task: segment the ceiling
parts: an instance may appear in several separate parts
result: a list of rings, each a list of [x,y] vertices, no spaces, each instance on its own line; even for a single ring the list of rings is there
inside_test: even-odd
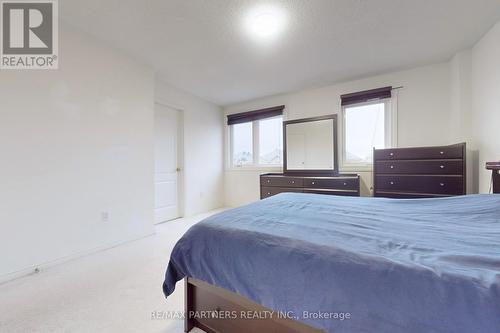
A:
[[[277,1],[241,0],[65,0],[60,2],[60,14],[64,21],[94,35],[154,68],[160,79],[221,106],[265,96],[321,86],[379,73],[449,60],[458,50],[470,47],[500,19],[500,1],[496,0],[299,0]],[[257,5],[271,3],[285,13],[287,24],[280,36],[271,41],[257,40],[248,34],[243,25],[247,14]]]

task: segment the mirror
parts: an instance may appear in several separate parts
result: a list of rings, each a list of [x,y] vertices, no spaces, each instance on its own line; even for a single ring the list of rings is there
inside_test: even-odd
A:
[[[285,172],[298,172],[311,171],[329,173],[337,172],[336,149],[336,115],[329,116],[303,119],[284,122],[285,156],[285,162],[284,166]]]

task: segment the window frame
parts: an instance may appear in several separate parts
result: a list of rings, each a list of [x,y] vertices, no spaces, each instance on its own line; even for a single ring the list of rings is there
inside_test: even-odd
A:
[[[340,170],[345,171],[373,171],[373,161],[365,163],[348,163],[346,155],[346,109],[354,107],[384,103],[384,126],[385,148],[390,148],[397,147],[397,96],[394,95],[390,98],[369,100],[369,101],[347,105],[341,106],[342,129],[341,142],[341,163]]]
[[[275,116],[251,121],[252,125],[252,153],[253,163],[244,165],[233,165],[233,148],[234,125],[227,125],[228,129],[228,157],[227,161],[229,170],[283,170],[283,156],[280,164],[260,164],[260,144],[259,140],[260,134],[260,120],[268,120],[272,119],[281,118],[282,124],[285,120],[284,115]],[[283,150],[283,144],[282,146],[282,152]]]

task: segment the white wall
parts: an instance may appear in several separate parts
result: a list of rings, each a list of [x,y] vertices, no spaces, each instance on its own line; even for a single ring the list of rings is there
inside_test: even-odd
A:
[[[66,25],[62,25],[60,31],[60,69],[51,71],[0,71],[0,279],[5,279],[28,272],[35,267],[145,236],[153,233],[153,122],[154,76],[150,69]],[[102,221],[102,212],[109,212],[109,221]]]
[[[188,216],[221,207],[224,199],[223,192],[223,136],[222,111],[220,107],[200,99],[157,80],[155,92],[155,101],[182,111],[184,123],[184,176],[184,215]]]
[[[346,93],[381,87],[390,85],[394,87],[403,86],[404,88],[398,91],[398,129],[397,138],[399,146],[444,145],[466,140],[460,135],[455,135],[454,123],[449,121],[452,115],[451,79],[451,63],[443,63],[435,65],[397,72],[311,90],[260,99],[227,107],[223,110],[228,114],[282,104],[286,104],[285,118],[289,120],[315,116],[340,113],[340,95]],[[226,206],[237,206],[259,199],[259,175],[270,170],[232,170],[226,167],[225,176],[225,190]],[[371,172],[360,172],[362,179],[362,195],[369,195],[372,184],[372,177]]]
[[[500,160],[500,145],[499,141],[500,127],[500,21],[482,38],[472,50],[472,127],[473,131],[472,136],[472,140],[475,147],[479,151],[478,164],[479,191],[482,193],[488,193],[491,176],[491,172],[485,169],[485,162]]]
[[[470,138],[472,131],[471,126],[472,117],[471,113],[472,105],[472,65],[471,61],[472,57],[472,53],[471,48],[458,53],[450,60],[451,90],[451,112],[450,123],[452,126],[452,136],[458,139],[465,137]]]
[[[469,48],[458,53],[450,60],[451,90],[451,115],[449,121],[452,126],[452,130],[451,134],[455,141],[467,141],[467,191],[469,194],[474,193],[478,193],[478,151],[472,139],[472,128],[473,116],[471,112],[472,108],[472,52]]]

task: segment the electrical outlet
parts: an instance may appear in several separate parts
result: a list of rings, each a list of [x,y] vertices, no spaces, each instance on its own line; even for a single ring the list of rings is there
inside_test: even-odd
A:
[[[105,211],[101,212],[101,221],[104,222],[108,222],[109,220],[109,212]]]

